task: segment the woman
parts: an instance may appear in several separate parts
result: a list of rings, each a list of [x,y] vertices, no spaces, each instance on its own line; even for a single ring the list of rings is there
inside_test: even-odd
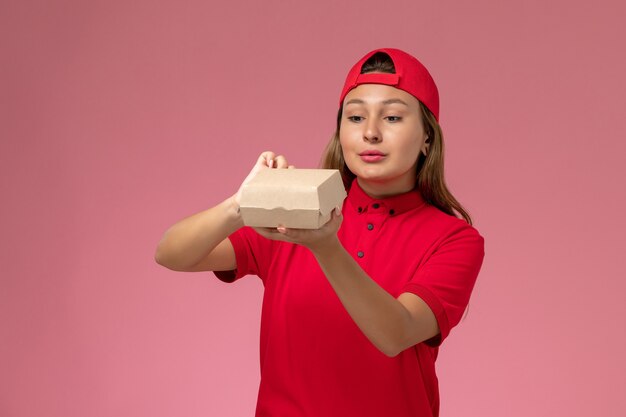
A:
[[[471,218],[448,191],[443,178],[443,137],[438,123],[439,103],[437,88],[426,68],[414,57],[398,49],[380,49],[367,53],[350,71],[340,97],[336,131],[323,157],[323,167],[341,170],[348,193],[342,207],[335,210],[330,221],[319,230],[264,229],[244,227],[237,209],[241,190],[217,206],[179,221],[166,232],[155,253],[157,262],[176,271],[213,271],[219,279],[230,283],[248,274],[260,276],[265,287],[261,323],[261,379],[255,416],[344,416],[438,416],[439,398],[435,362],[440,345],[459,322],[468,302],[484,256],[484,239],[471,224]],[[244,183],[263,169],[282,169],[291,167],[285,157],[269,152],[262,153]],[[464,219],[456,217],[455,209]]]

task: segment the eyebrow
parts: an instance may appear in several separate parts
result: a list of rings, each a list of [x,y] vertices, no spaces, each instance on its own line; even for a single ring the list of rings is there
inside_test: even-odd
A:
[[[408,107],[409,107],[409,105],[401,99],[394,98],[392,99],[388,99],[381,102],[384,106],[385,105],[396,103],[402,104]],[[352,99],[345,103],[346,106],[350,104],[365,104],[365,101],[361,99]]]

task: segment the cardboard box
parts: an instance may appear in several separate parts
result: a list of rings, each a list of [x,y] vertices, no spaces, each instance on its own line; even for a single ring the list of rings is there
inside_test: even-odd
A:
[[[341,207],[346,193],[339,171],[327,169],[263,169],[252,180],[243,187],[240,204],[240,211],[245,225],[257,227],[272,227],[283,226],[289,228],[312,229],[318,229],[330,220],[332,211],[337,206]]]

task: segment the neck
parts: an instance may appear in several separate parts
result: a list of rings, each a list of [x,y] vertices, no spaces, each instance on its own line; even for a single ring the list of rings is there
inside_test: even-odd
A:
[[[364,192],[369,196],[375,199],[381,199],[405,193],[414,189],[416,181],[414,177],[402,181],[388,182],[390,181],[383,182],[379,182],[358,178],[357,179],[359,185]]]

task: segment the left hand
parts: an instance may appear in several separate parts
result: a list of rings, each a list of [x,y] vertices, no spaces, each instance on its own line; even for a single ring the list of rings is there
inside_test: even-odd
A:
[[[289,229],[284,227],[270,228],[254,228],[259,234],[269,239],[289,242],[299,244],[305,246],[315,253],[315,250],[331,243],[335,239],[337,239],[337,233],[342,222],[343,218],[341,212],[341,208],[338,207],[333,210],[330,220],[323,226],[319,229]]]

